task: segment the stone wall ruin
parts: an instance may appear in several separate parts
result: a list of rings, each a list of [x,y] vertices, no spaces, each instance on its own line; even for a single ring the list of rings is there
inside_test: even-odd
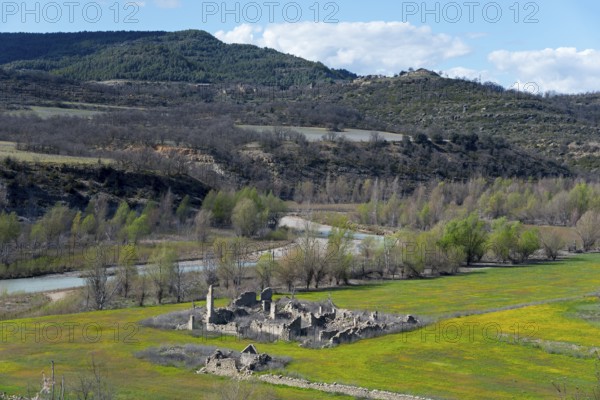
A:
[[[262,291],[258,300],[256,292],[245,292],[231,302],[227,308],[214,309],[213,289],[211,285],[208,292],[205,325],[206,331],[242,337],[264,342],[270,342],[279,340],[290,341],[298,340],[308,347],[328,347],[385,334],[415,329],[420,322],[412,316],[383,315],[376,312],[369,313],[338,309],[331,301],[321,304],[285,298],[273,301],[273,291],[269,288]],[[193,327],[194,323],[191,319],[187,327]]]

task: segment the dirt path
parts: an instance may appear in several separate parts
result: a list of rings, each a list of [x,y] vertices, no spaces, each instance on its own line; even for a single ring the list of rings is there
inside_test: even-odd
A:
[[[400,394],[392,392],[377,390],[372,390],[360,387],[340,384],[335,383],[331,384],[323,383],[316,383],[305,380],[281,376],[269,375],[262,375],[257,378],[264,382],[275,385],[281,385],[299,388],[316,390],[329,393],[342,394],[358,398],[385,400],[429,400],[425,398]]]
[[[45,295],[50,298],[52,302],[56,302],[61,300],[65,298],[70,294],[74,292],[74,290],[59,290],[61,291],[46,292]]]

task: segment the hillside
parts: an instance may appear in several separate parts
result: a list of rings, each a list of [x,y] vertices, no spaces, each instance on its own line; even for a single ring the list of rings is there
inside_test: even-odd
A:
[[[107,106],[169,107],[206,102],[221,104],[214,112],[233,118],[237,123],[259,125],[317,126],[335,129],[355,128],[442,137],[447,140],[458,134],[481,134],[508,141],[513,144],[534,151],[584,172],[594,172],[600,168],[600,95],[595,93],[572,96],[552,96],[504,89],[496,84],[446,78],[426,70],[403,72],[394,77],[357,77],[349,72],[332,70],[323,65],[268,49],[245,45],[227,45],[202,30],[176,32],[92,32],[49,34],[0,34],[0,64],[1,102],[7,108],[36,105],[73,107],[73,102]],[[49,74],[29,72],[32,70],[43,71]]]
[[[403,72],[393,77],[361,77],[267,49],[243,45],[226,45],[202,30],[178,32],[108,32],[61,34],[0,34],[0,91],[0,140],[17,143],[27,152],[117,160],[113,167],[122,172],[191,177],[210,189],[252,185],[288,198],[302,198],[307,190],[324,201],[364,201],[369,181],[378,180],[388,186],[394,183],[407,192],[432,179],[465,180],[474,177],[538,177],[594,174],[600,167],[600,95],[592,94],[573,96],[545,96],[507,90],[495,84],[445,78],[428,70]],[[407,139],[395,144],[376,139],[356,144],[343,139],[347,128],[403,133]],[[310,143],[286,126],[327,128],[331,136],[322,141]],[[257,125],[275,127],[262,134],[239,130],[236,125]]]
[[[421,133],[411,139],[407,136],[400,142],[389,142],[373,137],[364,142],[353,142],[343,139],[343,133],[321,141],[309,141],[301,134],[285,128],[254,132],[236,127],[232,118],[237,114],[244,116],[243,110],[226,108],[218,104],[201,104],[193,106],[142,110],[116,110],[82,118],[74,118],[72,114],[56,115],[47,119],[21,114],[0,114],[0,139],[19,143],[19,148],[24,151],[116,160],[113,167],[122,172],[123,181],[128,181],[127,173],[172,177],[200,182],[208,188],[232,188],[250,185],[289,199],[318,196],[327,202],[347,202],[369,200],[371,183],[377,179],[382,183],[383,197],[390,197],[392,188],[408,193],[420,184],[436,179],[465,181],[474,176],[533,178],[571,175],[570,170],[559,163],[520,148],[501,139],[485,135],[458,135],[449,141],[437,138],[431,140]],[[58,167],[50,179],[44,179],[55,193],[62,191],[71,178],[62,175],[83,175],[75,170],[68,173]],[[154,192],[136,190],[116,196],[151,198]],[[7,187],[28,180],[6,177],[4,183]],[[9,196],[11,209],[18,207],[22,200]],[[16,192],[25,192],[25,187],[14,186]],[[223,114],[233,110],[228,117]]]
[[[323,65],[272,50],[248,45],[227,45],[205,32],[191,30],[179,32],[94,32],[37,34],[0,33],[0,64],[9,69],[46,71],[56,75],[82,81],[92,80],[99,81],[118,79],[207,83],[239,83],[281,85],[307,84],[319,81],[349,79],[356,76],[346,71],[335,71]]]
[[[515,138],[523,133],[523,129],[528,129],[529,133],[540,134],[567,130],[571,133],[584,133],[576,130],[591,129],[590,134],[599,134],[600,130],[597,125],[600,120],[600,106],[598,95],[564,96],[546,96],[536,95],[526,92],[508,91],[492,83],[482,83],[440,77],[434,74],[419,75],[415,73],[393,78],[365,79],[345,88],[342,102],[352,105],[362,110],[367,114],[396,126],[411,124],[438,130],[449,129],[477,130],[501,134],[509,138]]]
[[[199,205],[209,189],[199,181],[188,176],[165,176],[148,171],[127,171],[104,165],[91,166],[62,164],[58,165],[35,163],[35,164],[19,162],[6,158],[0,165],[0,181],[1,197],[0,206],[4,209],[30,219],[36,219],[55,204],[59,202],[75,209],[83,210],[92,198],[106,198],[111,209],[115,209],[121,200],[126,200],[134,207],[143,206],[148,199],[156,199],[170,190],[178,202],[186,195],[190,196],[192,204]]]

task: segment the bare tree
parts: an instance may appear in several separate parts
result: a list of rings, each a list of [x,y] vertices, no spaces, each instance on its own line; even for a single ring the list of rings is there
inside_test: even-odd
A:
[[[272,400],[276,398],[271,390],[261,388],[256,382],[248,382],[235,379],[237,380],[228,380],[227,382],[216,387],[218,394],[216,399],[223,400]]]
[[[564,237],[561,233],[558,228],[550,228],[540,232],[540,240],[545,254],[547,258],[552,260],[556,260],[559,254],[559,251],[565,247],[566,243]]]
[[[148,276],[153,285],[156,299],[159,304],[161,304],[171,284],[174,273],[175,266],[177,265],[176,256],[173,251],[163,247],[154,252],[151,260],[151,264],[148,268]]]
[[[97,362],[93,356],[87,373],[79,375],[77,385],[72,389],[75,395],[77,400],[86,400],[90,399],[97,400],[111,400],[115,398],[112,386],[107,380],[103,372],[103,366]]]
[[[216,265],[216,271],[220,284],[224,285],[227,290],[231,282],[235,280],[235,267],[231,252],[230,246],[228,240],[219,238],[214,241],[213,246],[214,261]]]
[[[275,260],[273,251],[269,251],[262,254],[259,259],[257,263],[255,268],[255,272],[256,276],[260,282],[261,290],[267,287],[271,286],[271,282],[274,272],[277,268],[277,261]]]
[[[148,279],[146,275],[145,274],[141,274],[137,280],[137,283],[135,287],[135,293],[137,301],[137,303],[139,307],[143,307],[148,291]]]
[[[119,265],[117,271],[117,280],[119,283],[119,289],[122,296],[128,298],[132,288],[134,281],[138,275],[136,266],[134,264],[137,258],[135,248],[133,245],[127,245],[121,249],[119,256]]]
[[[183,268],[179,262],[175,261],[172,268],[171,273],[171,286],[170,284],[172,294],[175,295],[177,303],[181,303],[185,296],[185,276]]]
[[[298,246],[286,251],[276,265],[274,273],[277,279],[280,283],[285,285],[290,293],[293,289],[299,274],[299,268],[300,252]]]
[[[97,310],[103,310],[108,304],[119,288],[118,283],[109,283],[109,275],[107,270],[108,266],[108,252],[106,248],[99,245],[95,250],[95,255],[90,258],[88,252],[89,264],[88,270],[84,273],[88,294],[93,302],[93,307]]]
[[[196,215],[194,219],[194,229],[196,236],[197,240],[204,243],[207,239],[210,231],[210,227],[213,219],[213,215],[212,211],[201,209]]]
[[[581,239],[582,239],[584,252],[590,251],[595,245],[598,240],[600,240],[600,212],[590,210],[583,214],[579,220],[576,225],[576,230]]]
[[[317,239],[317,233],[311,221],[306,217],[304,224],[302,236],[297,241],[298,248],[297,255],[298,259],[296,260],[298,268],[298,274],[308,290],[313,279],[317,288],[325,276],[326,272],[326,267],[322,255],[322,250]]]

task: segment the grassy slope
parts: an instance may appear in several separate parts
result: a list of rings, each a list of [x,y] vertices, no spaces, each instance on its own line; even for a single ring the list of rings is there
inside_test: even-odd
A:
[[[581,319],[581,312],[600,311],[600,304],[596,298],[581,298],[582,294],[592,292],[600,286],[600,255],[587,255],[559,263],[523,268],[490,270],[466,276],[427,281],[393,282],[365,288],[334,291],[331,296],[339,306],[354,308],[377,308],[382,311],[411,312],[435,317],[470,310],[484,310],[523,303],[579,296],[576,300],[549,303],[480,315],[445,320],[422,330],[402,335],[393,335],[326,350],[307,350],[293,343],[261,344],[259,350],[294,358],[287,370],[315,381],[340,382],[440,398],[467,399],[543,399],[556,397],[552,383],[565,381],[570,388],[578,387],[589,388],[594,380],[594,360],[590,357],[579,357],[533,346],[515,338],[564,342],[593,346],[600,332],[599,323]],[[41,370],[47,368],[50,359],[56,360],[61,375],[68,364],[67,378],[73,376],[73,371],[87,362],[91,354],[107,364],[108,375],[125,398],[183,398],[191,393],[210,393],[221,380],[213,377],[195,375],[188,371],[154,366],[132,356],[143,348],[169,343],[206,342],[182,332],[165,332],[143,328],[134,336],[138,343],[125,343],[125,324],[177,309],[184,309],[186,304],[158,308],[135,309],[18,321],[27,325],[72,322],[81,324],[94,323],[101,325],[103,337],[99,343],[85,343],[79,330],[73,343],[36,342],[30,335],[24,341],[13,335],[4,337],[0,353],[0,389],[17,390],[37,382]],[[279,388],[277,394],[283,398],[319,398],[316,393]],[[228,338],[208,340],[208,344],[241,350],[247,343]],[[115,323],[122,327],[119,340],[113,341]],[[305,298],[327,298],[327,293],[301,295]],[[374,297],[371,302],[366,300],[367,293]]]
[[[75,383],[81,370],[85,371],[92,357],[103,365],[104,377],[118,389],[119,398],[136,399],[144,398],[161,399],[179,399],[190,398],[190,393],[200,394],[201,398],[212,398],[219,386],[227,382],[223,379],[206,375],[197,375],[190,371],[157,366],[135,358],[134,354],[147,347],[170,343],[197,342],[201,339],[192,339],[189,335],[176,332],[164,332],[143,328],[135,332],[126,325],[154,315],[190,306],[179,305],[160,308],[133,309],[16,321],[19,329],[26,328],[32,330],[39,326],[38,332],[48,332],[48,336],[25,335],[23,341],[20,334],[12,335],[13,323],[9,322],[0,323],[3,328],[3,345],[0,350],[0,390],[24,392],[28,387],[39,388],[41,370],[48,373],[50,360],[55,360],[58,376],[65,375],[66,382]],[[283,389],[276,389],[276,393],[284,398],[313,399],[338,398],[310,391]],[[76,324],[74,340],[70,341],[67,327],[63,330],[64,335],[59,339],[43,339],[55,334],[54,325]],[[216,345],[239,348],[240,344],[229,338],[216,343]],[[98,332],[102,333],[100,340],[94,344],[89,338],[94,338]],[[82,333],[83,327],[90,327],[86,334]]]
[[[16,143],[12,142],[0,141],[0,160],[9,157],[20,162],[31,162],[49,164],[76,164],[93,165],[98,164],[98,157],[77,157],[51,154],[47,154],[24,151],[16,149]],[[112,160],[100,160],[104,164],[112,163]]]
[[[383,312],[408,313],[433,317],[450,316],[456,313],[461,314],[485,311],[535,302],[569,298],[597,291],[600,287],[600,255],[577,257],[555,263],[541,264],[531,267],[511,267],[480,270],[470,274],[436,279],[416,280],[369,285],[330,291],[303,293],[298,296],[308,300],[326,300],[330,295],[337,307],[371,310],[378,310]]]

